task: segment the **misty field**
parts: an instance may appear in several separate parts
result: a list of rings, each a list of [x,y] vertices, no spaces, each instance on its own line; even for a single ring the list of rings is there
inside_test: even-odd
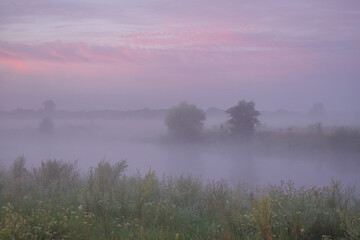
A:
[[[36,111],[31,111],[23,117],[16,116],[17,112],[5,113],[0,126],[0,239],[220,239],[360,239],[360,197],[356,184],[360,183],[359,164],[360,135],[357,124],[346,127],[334,125],[334,118],[324,118],[324,124],[307,115],[290,115],[291,119],[276,116],[273,120],[304,121],[296,124],[282,123],[280,128],[275,126],[269,118],[260,126],[242,129],[227,127],[223,113],[213,116],[208,112],[209,117],[203,127],[204,113],[193,105],[181,103],[164,123],[164,111],[143,110],[130,112],[123,116],[118,112],[104,111],[97,117],[86,115],[91,113],[66,113],[80,116],[66,116],[60,112],[52,118],[39,118]],[[187,110],[192,111],[200,124],[179,125],[179,119],[188,119]],[[234,135],[232,131],[240,131],[241,137]]]
[[[335,180],[328,187],[295,187],[292,182],[283,182],[279,185],[268,185],[263,187],[251,188],[245,185],[230,186],[224,181],[209,181],[191,176],[169,177],[159,177],[150,169],[144,174],[139,173],[131,175],[126,175],[127,165],[125,160],[112,164],[102,160],[94,167],[89,169],[87,173],[81,174],[75,163],[68,163],[57,160],[49,160],[41,163],[40,167],[26,168],[24,157],[19,157],[13,162],[12,166],[0,172],[0,201],[1,205],[0,232],[0,239],[177,239],[330,239],[360,239],[360,198],[354,187],[345,186]]]

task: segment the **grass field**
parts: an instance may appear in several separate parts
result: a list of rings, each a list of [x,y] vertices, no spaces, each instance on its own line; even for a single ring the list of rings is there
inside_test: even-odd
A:
[[[0,202],[2,206],[0,220],[0,239],[265,239],[360,239],[360,196],[354,187],[342,186],[340,182],[333,182],[327,187],[308,187],[296,188],[293,183],[281,183],[277,186],[265,186],[254,189],[240,184],[236,187],[229,186],[225,181],[212,182],[189,176],[177,177],[159,177],[151,169],[145,174],[125,175],[127,164],[125,160],[112,165],[104,161],[99,162],[97,166],[90,169],[86,175],[81,175],[75,163],[67,163],[56,160],[49,160],[42,163],[40,167],[27,170],[24,157],[15,160],[11,168],[0,171]]]

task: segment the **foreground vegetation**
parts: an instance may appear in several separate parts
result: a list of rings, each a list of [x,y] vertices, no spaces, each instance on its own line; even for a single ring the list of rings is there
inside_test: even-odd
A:
[[[291,183],[282,183],[278,186],[269,186],[253,189],[243,186],[231,187],[224,181],[208,182],[189,176],[176,178],[168,177],[159,178],[150,169],[145,175],[125,176],[124,172],[127,166],[125,160],[112,164],[102,161],[85,176],[80,175],[75,163],[66,163],[56,160],[44,161],[39,168],[26,169],[24,157],[14,160],[12,167],[0,172],[0,202],[2,207],[0,218],[0,239],[212,239],[360,239],[360,198],[353,187],[344,187],[338,182],[334,182],[328,187],[297,188]]]

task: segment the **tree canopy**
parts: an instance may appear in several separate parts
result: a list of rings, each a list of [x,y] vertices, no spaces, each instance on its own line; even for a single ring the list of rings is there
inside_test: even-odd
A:
[[[47,100],[43,102],[43,108],[42,110],[44,114],[48,117],[55,113],[56,109],[56,104],[51,100]]]
[[[170,109],[166,117],[165,122],[167,126],[170,133],[176,137],[189,139],[198,137],[200,134],[203,127],[203,123],[205,119],[205,112],[202,110],[196,107],[196,105],[185,103],[187,102],[183,102],[178,105]]]
[[[239,101],[237,105],[232,107],[227,110],[226,109],[226,113],[230,115],[230,120],[229,118],[228,123],[230,127],[231,133],[236,136],[240,136],[247,137],[252,135],[255,131],[255,127],[261,123],[258,119],[259,114],[260,116],[260,112],[256,111],[255,108],[255,103],[251,101],[249,102],[242,100],[243,101]]]
[[[55,127],[54,126],[53,120],[49,117],[46,117],[42,119],[39,125],[39,129],[38,127],[39,132],[47,134],[49,134],[53,133]]]

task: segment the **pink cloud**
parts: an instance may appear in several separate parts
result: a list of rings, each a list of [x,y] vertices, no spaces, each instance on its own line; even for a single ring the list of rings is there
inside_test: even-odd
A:
[[[215,25],[208,29],[200,25],[176,27],[171,23],[159,29],[135,32],[121,37],[119,46],[89,44],[84,42],[67,42],[59,41],[35,44],[23,44],[0,41],[0,54],[3,64],[9,66],[18,71],[31,68],[32,73],[45,71],[40,64],[47,63],[47,72],[59,72],[64,71],[77,73],[85,75],[89,73],[100,76],[106,75],[113,77],[146,79],[151,78],[166,79],[162,81],[178,81],[189,79],[196,79],[201,82],[216,78],[221,79],[226,78],[230,79],[249,78],[256,76],[266,77],[270,79],[282,76],[317,74],[322,71],[330,63],[339,61],[331,57],[342,55],[346,58],[345,48],[351,49],[357,42],[352,42],[344,48],[342,41],[318,41],[303,39],[279,37],[275,34],[252,34],[240,32],[232,25]],[[343,48],[340,53],[328,49]]]
[[[19,54],[15,52],[10,51],[5,49],[0,48],[0,55],[11,57],[19,57]]]
[[[96,63],[103,62],[119,62],[132,60],[128,50],[121,47],[95,46],[92,46],[85,43],[66,43],[58,41],[56,42],[33,45],[21,44],[4,42],[0,42],[0,56],[7,58],[29,60],[36,60],[60,62],[92,62]]]
[[[148,31],[134,32],[123,37],[122,39],[126,45],[141,47],[150,47],[163,49],[166,48],[175,48],[180,49],[189,48],[191,49],[200,46],[206,47],[211,46],[216,47],[222,45],[226,45],[231,44],[239,40],[237,37],[237,33],[229,26],[219,25],[221,26],[207,26],[177,27],[170,24],[161,28],[162,29]]]
[[[27,68],[23,61],[13,59],[9,58],[7,58],[0,56],[0,65],[4,65],[10,67],[20,73],[24,73],[27,72]]]

